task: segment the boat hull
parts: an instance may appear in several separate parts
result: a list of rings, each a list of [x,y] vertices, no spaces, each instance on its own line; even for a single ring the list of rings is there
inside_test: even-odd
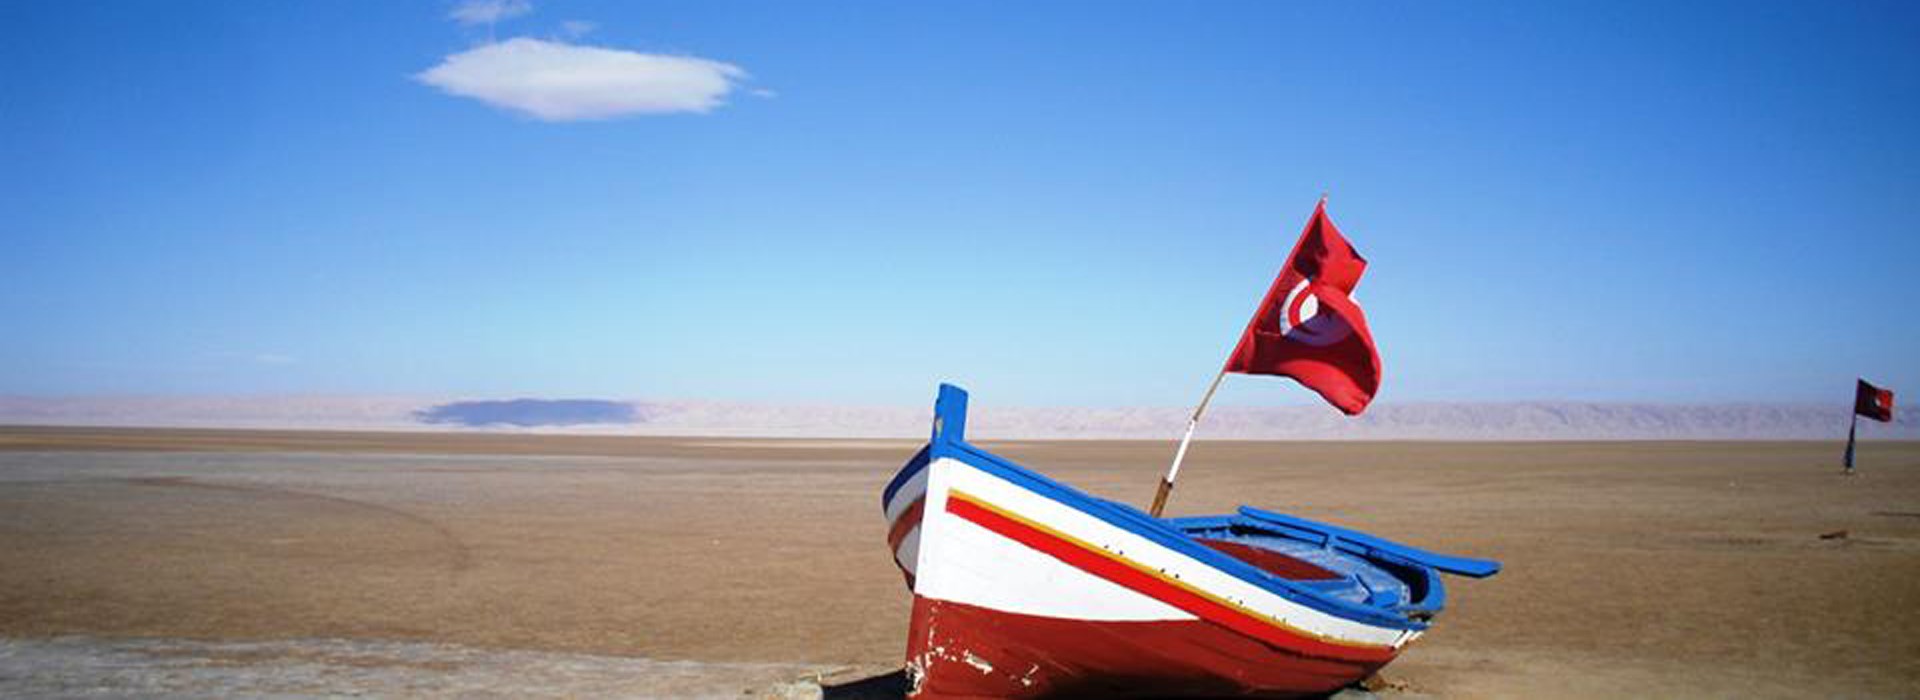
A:
[[[1055,494],[1042,493],[961,456],[934,456],[893,495],[889,539],[915,598],[905,665],[912,698],[1179,697],[1290,697],[1323,694],[1360,680],[1393,659],[1419,631],[1411,622],[1398,627],[1363,624],[1277,597],[1189,555],[1148,541],[1128,529],[1091,517]]]
[[[1391,659],[1359,663],[1304,656],[1203,621],[1091,621],[1020,614],[915,596],[907,668],[912,697],[932,699],[1088,697],[1301,697],[1327,694],[1368,676]]]

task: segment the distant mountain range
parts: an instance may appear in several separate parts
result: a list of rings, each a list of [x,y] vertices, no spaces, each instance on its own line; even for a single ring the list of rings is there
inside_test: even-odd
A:
[[[468,431],[763,437],[918,437],[926,434],[930,413],[928,408],[591,399],[464,400],[414,396],[258,396],[248,397],[49,398],[0,396],[0,425],[122,426],[349,430]],[[1848,407],[1805,404],[1642,404],[1538,401],[1534,402],[1381,404],[1353,419],[1321,406],[1256,408],[1222,406],[1211,411],[1199,434],[1202,439],[1465,440],[1830,440],[1845,436]],[[969,432],[975,439],[1173,439],[1184,426],[1187,408],[1024,408],[986,405],[976,409]],[[1920,439],[1920,410],[1901,408],[1892,425],[1862,421],[1862,439]]]

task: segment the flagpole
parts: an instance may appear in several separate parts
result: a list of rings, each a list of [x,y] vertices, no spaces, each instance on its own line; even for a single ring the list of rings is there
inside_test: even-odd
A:
[[[1855,449],[1856,445],[1855,441],[1857,429],[1858,415],[1856,411],[1852,416],[1850,426],[1848,441],[1844,457],[1844,465],[1845,469],[1844,474],[1850,476],[1854,474]]]
[[[1150,511],[1152,517],[1160,517],[1198,424],[1211,399],[1227,373],[1224,365],[1211,383],[1190,418],[1173,460],[1165,476],[1158,486]]]

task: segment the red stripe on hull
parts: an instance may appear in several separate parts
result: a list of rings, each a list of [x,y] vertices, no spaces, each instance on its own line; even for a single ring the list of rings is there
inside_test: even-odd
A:
[[[908,506],[893,523],[890,528],[887,538],[889,550],[897,551],[900,543],[913,528],[919,524],[923,516],[925,500],[924,494]]]
[[[1023,615],[915,596],[907,660],[913,699],[1088,697],[1244,697],[1283,698],[1329,693],[1366,677],[1386,662],[1343,662],[1297,655],[1219,626],[1198,620],[1140,622],[1086,621]]]
[[[1211,599],[1140,570],[1101,551],[1093,551],[1040,530],[961,497],[955,492],[946,499],[946,509],[953,514],[1089,573],[1148,596],[1194,615],[1208,622],[1296,654],[1354,663],[1384,664],[1398,653],[1393,647],[1351,646],[1332,643],[1304,635]]]

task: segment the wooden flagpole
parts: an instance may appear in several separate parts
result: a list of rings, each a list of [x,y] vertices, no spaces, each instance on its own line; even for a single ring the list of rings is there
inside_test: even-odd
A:
[[[1226,374],[1226,370],[1224,366],[1212,381],[1190,418],[1173,460],[1166,474],[1159,485],[1150,510],[1152,517],[1159,517],[1163,510],[1200,419]]]

